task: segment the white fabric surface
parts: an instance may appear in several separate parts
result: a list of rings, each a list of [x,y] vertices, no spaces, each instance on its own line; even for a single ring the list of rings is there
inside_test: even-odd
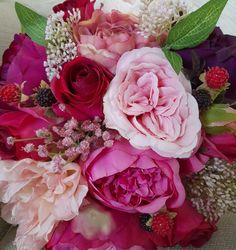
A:
[[[205,246],[200,249],[207,250],[236,250],[236,215],[227,215],[220,221],[219,226],[219,230],[214,235],[211,241]],[[5,49],[9,46],[11,40],[12,40],[14,33],[19,32],[20,28],[14,9],[14,0],[0,0],[0,57]],[[220,20],[218,24],[223,30],[225,33],[229,34],[236,35],[236,27],[235,23],[236,17],[236,0],[229,0],[227,5]],[[41,14],[45,14],[50,12],[50,8],[58,2],[62,2],[62,0],[19,0],[17,1],[26,4],[30,7],[36,10]],[[14,248],[11,243],[14,236],[14,230],[11,230],[7,235],[0,243],[0,250],[13,250]],[[208,0],[186,0],[191,3],[195,8],[200,6]],[[182,249],[180,248],[170,248],[173,249]],[[188,248],[189,250],[194,248]],[[114,1],[116,0],[109,0]]]

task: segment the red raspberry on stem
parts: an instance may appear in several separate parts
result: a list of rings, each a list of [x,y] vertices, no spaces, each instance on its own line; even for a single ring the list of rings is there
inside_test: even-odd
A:
[[[205,77],[208,87],[212,89],[218,89],[223,88],[228,81],[229,79],[229,75],[228,71],[224,68],[216,67],[212,67],[206,72],[206,76]]]
[[[0,101],[6,103],[16,103],[20,102],[21,94],[20,87],[18,85],[14,84],[5,84],[7,85],[0,86]]]
[[[168,213],[159,213],[161,214],[157,214],[153,217],[152,226],[152,230],[157,234],[162,237],[164,237],[168,235],[172,230],[174,225],[174,221],[173,220]]]

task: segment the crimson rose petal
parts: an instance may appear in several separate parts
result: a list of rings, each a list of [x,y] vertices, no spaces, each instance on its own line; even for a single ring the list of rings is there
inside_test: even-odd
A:
[[[60,75],[60,79],[54,78],[51,84],[52,90],[58,102],[62,103],[66,105],[66,109],[70,114],[73,117],[79,120],[91,119],[96,116],[103,117],[102,100],[104,95],[112,78],[112,74],[106,69],[102,66],[91,60],[84,57],[78,57],[73,60],[65,64],[62,70]]]

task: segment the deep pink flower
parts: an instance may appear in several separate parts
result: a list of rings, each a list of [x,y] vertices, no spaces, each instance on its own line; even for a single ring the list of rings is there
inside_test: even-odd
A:
[[[204,140],[202,147],[204,154],[210,157],[216,157],[224,159],[227,161],[232,161],[236,160],[236,135],[231,134],[229,133],[225,133],[227,134],[211,135],[207,135]]]
[[[110,13],[105,13],[101,10],[95,10],[93,14],[91,19],[83,22],[79,22],[77,26],[74,27],[74,36],[78,44],[78,50],[80,54],[97,62],[101,64],[105,67],[109,69],[113,73],[115,73],[116,66],[117,62],[122,54],[133,49],[138,48],[145,46],[150,45],[150,41],[148,39],[144,39],[141,35],[137,33],[137,29],[136,25],[138,21],[136,17],[124,14],[120,12],[114,10]],[[153,43],[156,45],[158,43]]]
[[[171,207],[177,207],[181,206],[185,198],[185,192],[179,176],[179,166],[177,160],[174,159],[164,158],[149,150],[144,151],[133,148],[128,141],[123,140],[115,142],[112,148],[102,148],[95,151],[86,162],[84,166],[84,172],[87,178],[88,184],[93,195],[104,204],[109,207],[128,212],[154,213],[168,204]]]
[[[150,239],[148,239],[148,233],[141,228],[139,222],[139,214],[130,214],[106,208],[93,202],[86,205],[80,209],[80,213],[73,221],[60,223],[46,247],[47,250],[63,250],[67,249],[82,250],[102,250],[106,249],[127,250],[151,250],[156,248]]]
[[[72,11],[74,9],[72,8],[77,9],[77,7],[80,11],[81,16],[81,20],[85,20],[90,19],[94,10],[94,6],[95,0],[66,0],[66,1],[53,7],[53,11],[56,13],[60,11],[64,11],[65,13],[64,18],[66,19],[69,15],[68,16],[68,11]]]
[[[2,65],[0,69],[0,82],[13,83],[22,84],[25,80],[24,90],[25,94],[32,94],[34,88],[39,86],[41,80],[47,81],[47,79],[43,63],[46,59],[46,52],[45,48],[35,43],[27,36],[23,34],[15,35],[14,40],[10,45],[9,49],[7,49],[3,55]]]
[[[202,143],[197,151],[194,155],[187,159],[180,159],[178,160],[181,168],[181,175],[186,175],[194,173],[196,173],[202,170],[207,162],[210,158],[215,157],[222,159],[223,159],[229,162],[233,162],[236,158],[236,136],[230,133],[214,135],[207,135],[203,133]]]
[[[194,247],[200,247],[204,245],[208,241],[209,241],[212,235],[217,229],[215,223],[211,224],[205,221],[204,217],[200,214],[192,207],[190,202],[186,201],[181,207],[169,210],[177,215],[174,220],[174,226],[171,232],[167,236],[163,237],[156,235],[158,234],[150,233],[149,235],[150,239],[151,239],[155,242],[156,246],[163,247],[172,247],[178,244],[183,247],[187,247],[191,245]]]
[[[30,141],[24,142],[20,142],[16,143],[16,145],[12,147],[7,144],[7,137],[11,136],[19,139],[35,137],[35,132],[36,130],[44,127],[48,127],[49,123],[48,121],[38,116],[32,112],[30,113],[25,112],[21,111],[11,111],[0,115],[0,159],[20,159],[28,157],[35,159],[39,159],[36,153],[27,154],[21,149],[26,143],[30,143]],[[41,141],[36,141],[39,143]]]

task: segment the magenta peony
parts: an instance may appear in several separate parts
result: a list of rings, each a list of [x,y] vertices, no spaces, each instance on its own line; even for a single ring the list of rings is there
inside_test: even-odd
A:
[[[20,159],[28,157],[35,159],[40,159],[36,152],[34,152],[27,154],[21,149],[25,144],[31,141],[22,142],[18,142],[13,146],[7,144],[7,137],[14,137],[18,139],[29,138],[35,137],[35,131],[41,128],[46,127],[51,123],[38,115],[32,111],[29,113],[22,111],[10,111],[0,115],[0,159]],[[37,142],[40,143],[39,139]]]
[[[23,34],[19,35],[15,35],[14,40],[11,44],[8,50],[5,51],[3,58],[2,65],[0,69],[0,84],[2,80],[7,83],[15,83],[20,84],[25,82],[24,87],[24,94],[32,94],[34,88],[39,86],[41,80],[47,81],[47,79],[43,63],[46,59],[46,52],[45,48],[35,43],[27,36]]]
[[[187,80],[183,76],[179,77],[174,71],[162,52],[160,48],[148,48],[146,47],[125,53],[118,62],[116,74],[104,98],[104,106],[105,122],[108,127],[118,130],[121,135],[130,141],[133,146],[137,148],[144,149],[150,148],[159,154],[165,157],[186,158],[191,156],[199,142],[201,130],[201,125],[197,103],[194,97],[185,90],[184,86]]]
[[[70,222],[62,222],[55,230],[50,241],[46,246],[46,250],[63,250],[67,249],[80,250],[106,250],[110,249],[123,250],[148,250],[155,249],[154,243],[148,238],[148,233],[141,229],[139,222],[139,215],[135,214],[130,215],[130,214],[106,208],[99,205],[93,201],[81,206],[80,214]]]
[[[228,133],[224,133],[226,134],[212,135],[207,135],[204,140],[204,142],[202,146],[202,149],[205,155],[209,157],[217,157],[223,159],[227,161],[232,162],[236,160],[236,135],[235,135]]]
[[[215,135],[208,135],[204,133],[203,134],[202,139],[202,143],[198,146],[200,146],[196,153],[189,158],[187,159],[180,159],[178,160],[180,165],[181,175],[187,175],[201,171],[204,167],[208,160],[214,157],[218,158],[223,159],[229,162],[232,162],[236,160],[236,136],[232,134],[228,133]]]
[[[161,209],[166,205],[170,207],[177,207],[181,206],[185,198],[185,192],[179,176],[179,166],[177,160],[160,157],[154,152],[150,150],[143,151],[133,148],[127,141],[123,140],[115,143],[112,148],[108,149],[106,148],[98,149],[92,154],[83,167],[84,172],[86,177],[92,194],[106,206],[131,213],[137,212],[146,213],[153,213]]]

